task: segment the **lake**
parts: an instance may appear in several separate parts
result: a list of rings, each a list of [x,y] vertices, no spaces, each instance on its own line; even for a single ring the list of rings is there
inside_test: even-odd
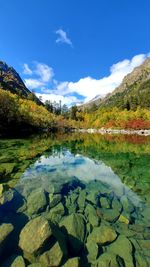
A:
[[[93,134],[73,133],[65,134],[33,136],[20,139],[0,139],[0,146],[0,267],[22,267],[26,266],[39,267],[69,266],[74,267],[82,266],[103,267],[145,267],[150,266],[150,136],[124,135],[107,135]]]

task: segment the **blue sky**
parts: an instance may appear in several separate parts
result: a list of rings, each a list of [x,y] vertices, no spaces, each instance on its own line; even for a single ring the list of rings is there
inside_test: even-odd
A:
[[[91,99],[96,95],[104,95],[112,90],[119,85],[125,75],[144,61],[149,54],[150,48],[150,15],[149,17],[150,4],[150,0],[128,0],[124,1],[116,0],[15,0],[0,1],[1,19],[0,44],[0,58],[16,69],[26,83],[27,86],[43,96],[43,100],[47,99],[56,100],[60,99],[65,103],[70,104],[74,102],[87,101]]]

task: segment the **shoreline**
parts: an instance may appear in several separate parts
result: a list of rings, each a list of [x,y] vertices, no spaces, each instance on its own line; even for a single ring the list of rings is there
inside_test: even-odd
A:
[[[150,130],[146,129],[142,130],[144,129],[137,130],[123,129],[109,129],[103,128],[97,129],[92,128],[88,129],[76,129],[73,131],[77,132],[88,133],[92,134],[93,133],[108,134],[119,134],[132,135],[136,134],[134,135],[150,136]]]

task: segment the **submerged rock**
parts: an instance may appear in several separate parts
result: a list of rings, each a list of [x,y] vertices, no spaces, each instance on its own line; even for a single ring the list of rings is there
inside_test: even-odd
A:
[[[49,196],[49,203],[50,201],[49,205],[51,209],[52,208],[58,204],[61,200],[62,196],[61,198],[61,194],[54,194],[50,193]]]
[[[131,244],[129,240],[124,235],[120,235],[115,242],[114,242],[108,246],[108,251],[109,253],[113,253],[117,255],[122,258],[124,262],[126,267],[134,267],[133,259],[132,254],[133,249]]]
[[[52,248],[48,251],[45,252],[40,256],[39,261],[45,266],[49,267],[60,266],[61,263],[64,255],[66,255],[66,251],[65,248],[60,246],[59,242],[56,242]]]
[[[88,252],[87,256],[88,262],[92,263],[93,262],[97,259],[99,247],[98,246],[94,240],[91,240],[89,239],[86,244],[86,248]]]
[[[114,197],[112,201],[112,209],[115,209],[119,211],[120,213],[122,209],[122,205],[120,201],[115,197]]]
[[[88,195],[87,194],[86,199],[87,201],[92,203],[95,204],[96,204],[97,194],[98,192],[94,190],[95,191],[91,190],[90,194],[89,192]]]
[[[109,222],[115,222],[118,218],[120,216],[120,212],[118,210],[112,209],[102,209],[103,219]]]
[[[81,190],[79,195],[77,203],[78,203],[79,210],[82,211],[84,210],[86,197],[86,190]]]
[[[44,265],[38,262],[35,263],[31,263],[33,264],[28,265],[28,267],[44,267],[46,266],[42,266]]]
[[[99,219],[96,212],[95,207],[94,209],[93,205],[89,204],[87,204],[84,213],[85,211],[85,214],[90,224],[94,227],[99,225]]]
[[[69,214],[76,213],[77,209],[77,202],[78,194],[74,192],[71,192],[71,196],[70,194],[69,196],[65,198],[65,205],[67,209],[68,213]]]
[[[80,258],[76,257],[74,258],[72,258],[67,261],[62,267],[79,267]]]
[[[137,267],[149,267],[149,265],[148,265],[150,261],[149,259],[147,260],[145,256],[138,251],[135,251],[136,266]]]
[[[120,267],[120,265],[118,265],[117,261],[116,256],[115,254],[106,252],[107,253],[102,254],[98,259],[96,262],[98,264],[95,266],[100,267]]]
[[[11,265],[11,267],[25,267],[25,265],[26,267],[25,262],[22,256],[17,256]]]
[[[0,184],[0,198],[1,198],[5,190],[4,185],[2,184]]]
[[[58,223],[61,219],[64,214],[65,211],[64,208],[63,204],[61,202],[54,207],[47,213],[46,212],[45,217],[49,220],[53,222],[57,222]]]
[[[109,202],[107,198],[108,197],[100,197],[100,204],[102,208],[109,209],[110,207]]]
[[[8,175],[10,175],[13,171],[16,165],[17,167],[17,164],[15,163],[1,163],[0,166],[0,176],[3,178],[8,177]]]
[[[92,241],[91,240],[95,242],[96,244],[100,245],[104,245],[112,242],[116,239],[117,235],[116,233],[111,227],[103,225],[104,226],[96,227],[94,228],[92,232],[88,237],[88,242]]]
[[[134,211],[134,207],[130,200],[126,197],[128,196],[123,195],[125,196],[122,196],[120,200],[122,204],[123,208],[123,211],[128,214]]]
[[[129,224],[129,219],[125,217],[125,216],[121,214],[118,219],[118,221],[123,222],[121,223]]]
[[[10,234],[13,230],[14,228],[12,224],[8,224],[4,223],[0,225],[0,244],[1,246],[3,242],[8,238]]]
[[[22,230],[20,234],[19,246],[20,246],[22,250],[30,254],[36,254],[36,253],[44,244],[52,234],[52,232],[49,224],[47,220],[42,217],[37,217],[28,222]]]
[[[42,189],[38,189],[34,191],[33,191],[29,197],[28,196],[27,203],[27,210],[29,215],[37,214],[42,211],[43,211],[46,206],[47,203],[45,194],[43,190]]]
[[[73,214],[64,218],[60,223],[60,225],[63,231],[68,235],[68,239],[71,246],[75,253],[79,251],[81,248],[83,244],[85,236],[85,222],[83,216],[79,214]]]
[[[10,244],[12,240],[10,242],[10,239],[9,239],[12,232],[13,232],[14,228],[12,224],[8,224],[4,223],[0,225],[0,257],[4,255],[3,254],[7,251],[8,251],[8,247],[10,247]],[[9,249],[10,251],[10,248]]]

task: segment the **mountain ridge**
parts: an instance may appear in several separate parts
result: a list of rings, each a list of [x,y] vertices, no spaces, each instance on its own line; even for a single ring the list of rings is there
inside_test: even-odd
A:
[[[40,105],[43,105],[41,101],[26,87],[23,81],[20,76],[14,68],[10,66],[5,62],[1,60],[0,61],[0,89],[6,90],[7,91],[11,91],[9,92],[14,93],[24,98],[31,99]]]
[[[146,107],[150,107],[149,100],[150,102],[150,58],[147,58],[144,62],[144,63],[137,67],[131,72],[124,77],[123,80],[119,86],[115,88],[115,90],[111,93],[107,94],[104,98],[100,98],[93,101],[91,101],[80,106],[81,109],[92,109],[93,106],[98,109],[98,108],[103,107],[109,106],[112,107],[116,106],[120,108],[131,108],[129,107],[131,100],[131,98],[134,98],[133,102],[137,102],[137,106],[142,104],[142,100],[144,102]],[[147,96],[149,101],[145,101]]]

